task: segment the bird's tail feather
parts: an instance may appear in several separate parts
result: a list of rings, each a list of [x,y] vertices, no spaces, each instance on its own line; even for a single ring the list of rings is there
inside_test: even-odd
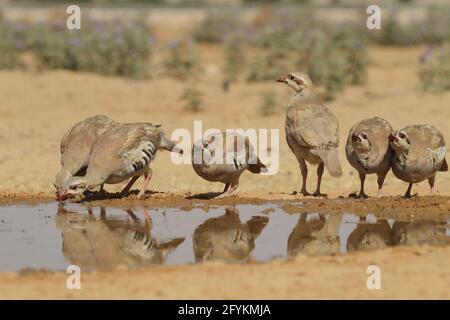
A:
[[[440,171],[448,171],[448,165],[445,158],[444,158],[443,162],[439,170]]]
[[[260,173],[264,173],[268,171],[267,167],[261,162],[259,158],[257,158],[257,162],[252,164],[249,164],[247,169],[253,173],[259,174]]]
[[[324,163],[325,167],[330,174],[334,177],[338,177],[342,176],[342,168],[340,163],[337,149],[327,150],[320,150],[316,149],[313,153],[319,156]]]
[[[171,152],[183,154],[183,150],[178,147],[175,143],[167,138],[166,138],[164,134],[161,134],[161,141],[160,148]]]

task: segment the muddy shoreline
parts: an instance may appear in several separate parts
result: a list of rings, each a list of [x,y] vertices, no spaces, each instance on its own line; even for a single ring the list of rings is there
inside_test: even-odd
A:
[[[365,215],[369,213],[374,213],[381,217],[388,216],[403,220],[412,220],[429,219],[444,220],[450,218],[450,196],[417,196],[410,199],[405,199],[400,196],[390,196],[378,198],[371,198],[363,200],[348,198],[336,198],[332,199],[291,196],[287,197],[281,193],[278,198],[274,193],[269,198],[237,196],[217,199],[208,199],[215,194],[210,193],[197,195],[168,193],[151,193],[144,199],[137,199],[134,194],[124,198],[115,198],[118,194],[109,194],[103,199],[96,196],[89,198],[85,201],[77,202],[89,207],[138,208],[150,208],[154,207],[165,208],[178,208],[189,211],[195,208],[200,208],[207,212],[210,207],[244,205],[278,204],[288,213],[331,213],[350,212],[357,215]],[[6,194],[0,195],[0,206],[21,205],[34,205],[56,201],[53,195],[46,193],[38,194]]]

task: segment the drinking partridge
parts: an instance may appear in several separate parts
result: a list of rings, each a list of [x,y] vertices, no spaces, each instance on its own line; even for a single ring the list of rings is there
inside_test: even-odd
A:
[[[101,115],[97,115],[86,119],[76,124],[66,132],[62,139],[60,146],[61,158],[61,169],[56,175],[54,183],[58,196],[62,192],[62,188],[69,178],[76,176],[80,176],[85,175],[92,148],[99,137],[118,124],[107,116]]]
[[[104,183],[111,184],[116,184],[131,178],[128,184],[122,191],[122,195],[126,195],[129,191],[136,180],[142,175],[146,178],[143,185],[137,197],[143,196],[153,172],[150,168],[150,163],[155,157],[158,150],[163,149],[174,152],[183,153],[174,143],[166,138],[159,125],[155,125],[148,123],[131,123],[117,126],[101,136],[93,147],[87,170],[86,175],[82,177],[72,177],[66,182],[64,190],[61,196],[62,199],[79,195]]]

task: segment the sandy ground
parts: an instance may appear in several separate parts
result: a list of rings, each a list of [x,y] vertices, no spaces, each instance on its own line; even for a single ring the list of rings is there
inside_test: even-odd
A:
[[[210,263],[202,265],[189,265],[178,267],[158,267],[140,270],[119,270],[112,272],[98,272],[81,275],[81,290],[68,290],[65,286],[67,275],[63,273],[35,272],[26,272],[10,274],[0,274],[0,299],[30,298],[47,299],[107,298],[146,299],[387,299],[450,299],[450,275],[448,271],[450,260],[450,247],[434,248],[424,246],[418,247],[387,249],[381,251],[326,257],[306,257],[301,255],[291,261],[275,261],[264,264],[228,265],[217,263]],[[367,269],[368,265],[379,265],[381,272],[381,290],[368,290],[366,283],[368,278]]]
[[[279,172],[272,176],[262,176],[245,173],[241,179],[240,192],[241,196],[279,198],[292,198],[289,194],[299,189],[300,175],[298,164],[284,140],[284,110],[291,94],[290,89],[278,83],[249,84],[244,82],[234,85],[228,94],[221,90],[221,52],[216,48],[207,46],[202,48],[205,64],[205,73],[199,81],[199,87],[204,91],[204,111],[197,113],[185,112],[179,98],[186,84],[173,79],[157,76],[147,82],[60,71],[41,73],[11,72],[0,72],[0,144],[2,149],[0,153],[1,179],[0,194],[10,196],[24,194],[51,197],[53,192],[53,178],[59,167],[59,142],[66,130],[76,122],[94,114],[106,114],[121,122],[144,121],[162,124],[169,137],[175,128],[185,128],[193,134],[193,120],[201,120],[204,128],[254,128],[279,129],[280,153]],[[359,180],[355,171],[345,160],[344,147],[348,132],[352,125],[364,118],[379,116],[389,120],[394,128],[401,128],[409,124],[420,123],[431,123],[441,130],[446,138],[450,135],[449,110],[450,92],[436,96],[419,91],[416,60],[422,48],[376,48],[371,50],[372,65],[370,66],[368,83],[363,86],[349,88],[334,101],[328,104],[340,121],[341,144],[339,149],[343,170],[343,177],[336,179],[324,174],[323,191],[331,197],[345,196],[358,189]],[[170,160],[170,154],[162,152],[153,164],[154,174],[149,189],[160,192],[173,192],[178,194],[220,191],[224,186],[206,182],[196,175],[190,165],[174,165]],[[279,109],[276,115],[264,117],[257,111],[262,99],[261,94],[268,90],[274,90],[278,93]],[[390,173],[387,178],[384,189],[385,195],[399,195],[405,192],[407,184],[398,180]],[[437,176],[436,189],[438,194],[449,195],[450,174],[440,172]],[[369,176],[366,181],[368,195],[376,192],[375,176]],[[413,188],[423,195],[429,193],[428,184],[424,182]],[[311,167],[308,183],[311,191],[315,186],[315,168]],[[119,190],[124,185],[106,186],[111,191]]]
[[[199,86],[204,92],[204,111],[196,114],[184,111],[179,98],[185,86],[183,82],[157,76],[146,82],[61,71],[38,73],[0,71],[0,147],[0,195],[2,204],[53,199],[53,178],[59,167],[59,142],[65,131],[76,122],[94,114],[106,114],[121,122],[146,121],[162,124],[169,136],[174,129],[185,128],[192,132],[194,120],[203,120],[203,128],[271,128],[280,130],[280,170],[274,176],[261,176],[245,173],[241,180],[240,199],[302,199],[291,192],[299,189],[300,175],[297,162],[284,140],[284,109],[291,94],[288,88],[275,83],[249,84],[243,82],[233,85],[229,94],[221,91],[220,61],[221,51],[205,45],[201,52],[206,63],[204,76],[199,80]],[[0,274],[0,298],[290,298],[449,298],[450,272],[450,248],[425,247],[394,248],[368,253],[361,252],[344,256],[316,257],[300,256],[292,261],[242,265],[207,264],[199,266],[157,267],[145,270],[83,273],[83,289],[75,292],[65,289],[66,274],[43,272]],[[450,137],[450,93],[438,95],[425,94],[419,90],[416,62],[422,48],[373,48],[370,52],[372,60],[367,85],[349,88],[334,101],[328,104],[340,121],[341,129],[340,155],[344,174],[339,180],[324,174],[323,190],[332,198],[345,197],[358,188],[359,181],[356,173],[345,160],[344,147],[348,131],[355,122],[368,117],[379,116],[389,120],[396,129],[412,123],[431,123],[441,130],[446,137]],[[147,204],[160,201],[182,201],[187,196],[208,192],[219,192],[223,186],[205,182],[194,173],[190,165],[173,165],[167,153],[161,153],[153,164],[154,173],[150,189],[158,193],[150,195]],[[383,191],[401,206],[407,204],[412,208],[419,206],[425,198],[420,198],[407,202],[396,197],[406,191],[406,183],[398,181],[390,172]],[[276,115],[264,117],[257,112],[262,92],[275,89],[279,99],[279,109]],[[382,290],[369,291],[366,287],[366,269],[369,264],[379,264],[382,271]],[[450,177],[449,173],[438,173],[436,187],[442,208],[448,212]],[[366,179],[367,193],[374,195],[376,190],[375,176]],[[428,184],[424,182],[413,188],[422,195],[429,195]],[[315,187],[315,170],[313,167],[308,180],[310,191]],[[106,186],[112,192],[119,190],[122,185]],[[424,205],[421,212],[425,215],[430,206]],[[383,202],[373,202],[383,209]],[[321,203],[311,199],[312,206]],[[130,199],[136,206],[140,202]]]

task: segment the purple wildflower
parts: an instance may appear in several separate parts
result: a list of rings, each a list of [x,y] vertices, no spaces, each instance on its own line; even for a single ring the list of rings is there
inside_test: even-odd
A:
[[[82,45],[82,42],[80,38],[75,38],[71,39],[70,43],[72,46],[79,47]]]

